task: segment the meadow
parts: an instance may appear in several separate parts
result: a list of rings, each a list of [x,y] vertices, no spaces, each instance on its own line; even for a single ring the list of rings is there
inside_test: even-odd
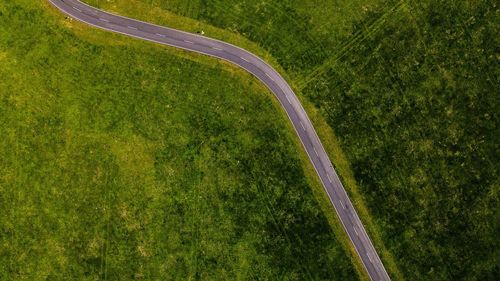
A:
[[[493,1],[380,1],[319,1],[315,0],[295,1],[221,0],[217,1],[145,0],[118,0],[98,3],[88,0],[105,8],[127,10],[133,16],[133,4],[140,3],[199,21],[241,36],[257,44],[256,53],[270,56],[275,66],[282,70],[302,99],[312,102],[336,135],[320,135],[324,141],[334,137],[339,143],[352,169],[352,179],[348,173],[341,174],[358,207],[365,210],[363,219],[375,241],[394,280],[496,280],[500,272],[498,208],[500,179],[498,174],[500,154],[499,142],[499,62],[498,5]],[[237,44],[242,40],[237,37],[232,42]]]
[[[100,31],[66,18],[45,1],[19,0],[0,1],[0,202],[0,280],[275,280],[356,280],[365,278],[356,266],[357,260],[347,248],[343,237],[333,228],[314,191],[320,188],[284,114],[267,90],[248,74],[217,60]]]

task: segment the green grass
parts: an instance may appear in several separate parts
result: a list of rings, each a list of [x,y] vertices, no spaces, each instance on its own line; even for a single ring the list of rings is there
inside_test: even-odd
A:
[[[498,210],[499,168],[500,150],[497,140],[500,136],[498,111],[500,101],[497,90],[499,70],[497,5],[491,1],[341,1],[295,1],[225,0],[221,1],[141,0],[145,4],[198,20],[203,28],[207,24],[235,33],[235,37],[225,36],[235,43],[244,42],[237,35],[245,37],[259,45],[251,50],[272,57],[273,64],[283,70],[304,101],[313,102],[321,115],[314,118],[333,160],[347,186],[388,269],[395,280],[496,280],[500,270]],[[127,6],[129,0],[100,2],[105,8]],[[336,138],[322,122],[322,116],[335,132]],[[305,102],[309,112],[317,112]],[[207,34],[216,37],[221,33]]]
[[[385,244],[394,256],[408,280],[496,280],[499,272],[498,235],[498,213],[499,163],[498,130],[500,101],[496,87],[498,83],[498,35],[494,22],[495,8],[485,0],[467,4],[434,1],[403,4],[398,13],[387,20],[379,31],[373,33],[330,66],[322,69],[302,92],[319,106],[338,135],[372,214],[377,220]],[[361,33],[367,21],[360,21],[355,24]],[[384,16],[381,10],[373,13],[375,18]]]
[[[5,0],[0,3],[0,240],[0,280],[244,280],[251,279],[274,280],[356,280],[362,277],[351,261],[356,260],[345,247],[344,237],[331,228],[314,191],[318,189],[318,183],[310,177],[311,167],[304,165],[304,155],[284,114],[266,89],[248,74],[217,60],[100,31],[66,19],[45,1]]]

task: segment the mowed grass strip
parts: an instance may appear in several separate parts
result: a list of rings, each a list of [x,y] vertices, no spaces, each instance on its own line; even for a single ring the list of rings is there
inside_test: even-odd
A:
[[[277,279],[300,280],[318,279],[357,280],[358,276],[346,251],[332,230],[311,191],[311,185],[303,169],[300,149],[284,115],[265,88],[247,74],[214,60],[100,31],[64,18],[47,3],[24,0],[7,0],[0,3],[0,164],[0,280],[131,280],[182,280],[186,279],[217,280]]]

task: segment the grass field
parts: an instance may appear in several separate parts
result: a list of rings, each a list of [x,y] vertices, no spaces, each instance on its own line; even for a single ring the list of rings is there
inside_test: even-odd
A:
[[[304,155],[284,114],[265,88],[247,74],[216,60],[99,31],[65,18],[43,1],[21,0],[0,1],[0,210],[0,280],[252,280],[357,280],[363,277],[355,267],[356,260],[345,247],[346,243],[330,225],[313,192],[320,188],[304,165]]]
[[[499,60],[498,8],[494,1],[341,1],[293,1],[224,0],[220,1],[143,0],[139,2],[200,21],[245,37],[262,47],[257,53],[267,53],[279,65],[301,96],[313,102],[334,131],[352,169],[356,183],[348,184],[350,194],[360,193],[362,198],[354,197],[358,204],[366,203],[368,211],[363,217],[379,249],[385,246],[389,253],[381,255],[395,280],[496,280],[500,270],[498,208],[500,138],[498,109],[500,105],[498,94]],[[99,3],[108,8],[127,6],[131,0],[118,0]]]

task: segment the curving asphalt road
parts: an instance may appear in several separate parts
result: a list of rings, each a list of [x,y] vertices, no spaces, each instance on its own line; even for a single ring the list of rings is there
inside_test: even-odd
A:
[[[150,41],[212,56],[234,63],[252,74],[260,80],[272,91],[283,107],[292,123],[337,213],[368,274],[373,281],[389,281],[390,279],[348,196],[321,143],[312,124],[300,102],[289,85],[278,72],[260,58],[245,50],[227,43],[195,34],[188,33],[116,15],[100,10],[76,0],[48,0],[52,4],[64,13],[82,22],[99,28]]]

